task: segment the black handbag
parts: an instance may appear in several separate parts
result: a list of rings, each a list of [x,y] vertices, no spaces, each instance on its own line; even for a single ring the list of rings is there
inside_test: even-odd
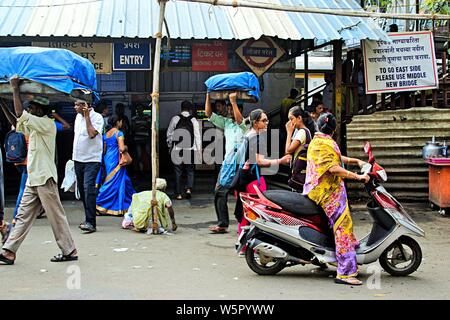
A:
[[[307,160],[307,150],[312,138],[309,130],[305,128],[306,136],[306,140],[303,148],[296,157],[293,161],[291,168],[291,172],[290,177],[288,181],[288,184],[290,187],[298,192],[303,192],[303,186],[305,183],[306,176]]]

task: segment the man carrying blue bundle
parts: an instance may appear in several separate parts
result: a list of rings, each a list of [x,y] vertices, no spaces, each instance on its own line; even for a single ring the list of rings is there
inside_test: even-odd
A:
[[[225,142],[225,155],[235,152],[236,146],[240,145],[247,129],[244,123],[242,113],[242,107],[237,106],[237,92],[229,94],[229,98],[232,108],[231,117],[225,117],[212,112],[209,92],[206,96],[205,107],[205,113],[211,123],[213,123],[218,128],[224,130]],[[214,201],[215,209],[218,220],[217,225],[210,226],[209,229],[212,233],[226,233],[228,230],[229,222],[228,205],[227,205],[229,189],[221,185],[218,178],[215,189],[215,197]]]
[[[53,231],[56,242],[62,253],[55,256],[50,260],[54,262],[61,262],[78,260],[78,256],[65,213],[59,197],[56,166],[54,161],[55,157],[55,144],[56,128],[53,120],[48,117],[49,111],[49,100],[43,97],[35,97],[30,104],[29,112],[23,110],[22,103],[20,99],[19,78],[14,76],[10,81],[13,89],[14,110],[18,118],[16,127],[18,131],[28,130],[29,136],[28,160],[27,165],[28,176],[23,196],[21,200],[16,220],[16,224],[3,247],[3,251],[0,255],[0,265],[10,265],[14,264],[17,252],[40,212],[44,208]]]

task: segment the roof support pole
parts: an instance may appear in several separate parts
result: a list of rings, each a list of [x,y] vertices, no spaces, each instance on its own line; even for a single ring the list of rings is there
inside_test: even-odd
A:
[[[161,45],[162,39],[162,31],[165,12],[165,8],[167,0],[158,0],[160,7],[158,26],[158,30],[155,36],[156,40],[154,57],[153,76],[152,105],[152,123],[151,127],[152,133],[151,139],[152,153],[151,155],[152,167],[152,231],[153,235],[158,233],[158,220],[156,194],[156,180],[159,173],[158,137],[159,127],[159,90],[160,68]]]
[[[343,105],[342,98],[343,94],[342,79],[342,41],[336,39],[333,43],[333,56],[335,76],[335,81],[334,85],[335,91],[335,113],[337,125],[336,130],[336,140],[338,144],[342,151],[344,151],[342,143],[342,111]]]
[[[304,103],[304,109],[305,111],[307,107],[309,102],[308,103],[309,85],[309,59],[308,52],[310,51],[306,51],[305,53],[304,51],[304,88],[305,98],[306,96]]]

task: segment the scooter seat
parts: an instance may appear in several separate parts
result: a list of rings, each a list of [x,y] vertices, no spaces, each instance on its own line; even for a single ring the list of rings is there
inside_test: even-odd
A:
[[[287,211],[298,216],[307,216],[320,215],[324,214],[323,209],[314,202],[302,194],[285,190],[270,190],[263,193],[266,198],[271,201],[278,205]]]

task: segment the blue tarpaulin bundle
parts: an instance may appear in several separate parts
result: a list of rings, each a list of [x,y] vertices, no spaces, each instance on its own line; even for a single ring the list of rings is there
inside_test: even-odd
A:
[[[59,91],[70,95],[73,90],[88,90],[94,93],[94,102],[98,99],[96,91],[97,89],[96,76],[94,67],[90,61],[66,49],[43,48],[37,47],[15,47],[11,48],[0,48],[0,84],[9,82],[10,78],[17,74],[22,79],[30,80],[50,87]]]
[[[259,93],[260,89],[258,79],[253,73],[249,72],[243,72],[239,73],[235,73],[221,74],[213,76],[206,80],[205,84],[209,92],[214,91],[231,91],[235,90],[240,91],[244,91],[248,93],[248,95],[255,97],[256,101],[260,100],[259,99]]]

